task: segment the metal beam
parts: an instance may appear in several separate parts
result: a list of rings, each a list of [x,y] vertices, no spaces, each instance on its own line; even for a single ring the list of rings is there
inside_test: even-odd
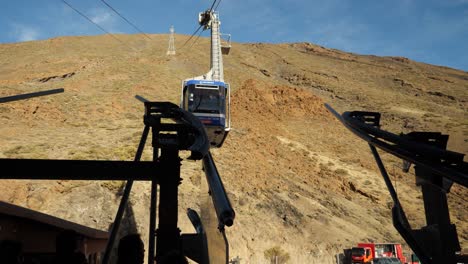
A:
[[[456,254],[460,249],[458,238],[455,225],[451,224],[446,194],[449,190],[452,183],[455,182],[468,188],[468,163],[463,161],[464,154],[446,150],[448,136],[437,132],[414,132],[404,135],[397,135],[380,129],[380,113],[359,111],[345,112],[341,115],[330,106],[326,105],[327,109],[334,115],[349,129],[359,137],[368,142],[374,156],[394,202],[392,213],[394,226],[424,264],[441,263],[458,263],[459,258],[464,258]],[[414,163],[417,183],[422,186],[422,191],[427,225],[417,230],[411,228],[401,207],[395,191],[376,149],[379,148],[410,163]]]
[[[59,89],[55,89],[37,92],[30,93],[17,95],[5,97],[1,97],[0,99],[0,103],[5,103],[15,101],[28,99],[36,97],[49,95],[59,93],[65,92],[63,88],[57,88]]]
[[[203,169],[205,173],[207,182],[208,182],[209,189],[217,215],[220,226],[232,226],[234,221],[235,213],[231,205],[230,201],[228,197],[222,181],[220,177],[213,159],[210,152],[203,158]]]

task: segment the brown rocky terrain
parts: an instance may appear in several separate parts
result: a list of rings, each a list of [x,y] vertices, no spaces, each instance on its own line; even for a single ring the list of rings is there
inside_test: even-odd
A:
[[[230,55],[224,58],[225,78],[232,86],[232,130],[223,148],[212,151],[237,214],[235,225],[228,230],[232,257],[239,256],[243,263],[266,263],[262,252],[278,245],[290,254],[292,263],[331,263],[334,254],[361,241],[404,242],[393,227],[390,216],[391,200],[365,143],[344,128],[323,106],[326,101],[340,111],[353,110],[381,111],[383,128],[397,133],[416,130],[444,132],[450,135],[449,150],[468,153],[468,72],[415,62],[405,58],[366,56],[343,52],[306,43],[280,44],[234,44]],[[194,47],[177,50],[177,56],[166,57],[168,35],[152,35],[153,41],[147,41],[139,35],[119,35],[133,50],[119,44],[107,36],[81,37],[63,37],[40,41],[0,45],[0,96],[64,87],[66,93],[0,105],[0,157],[17,158],[132,160],[143,128],[143,105],[132,97],[137,94],[152,100],[179,102],[181,80],[205,73],[209,66],[208,40],[201,38]],[[0,184],[0,199],[93,227],[106,230],[113,219],[121,194],[122,182],[52,181],[9,181]],[[382,154],[410,220],[416,227],[424,224],[420,191],[414,185],[414,175],[401,173],[399,161],[386,154]],[[199,208],[199,188],[201,180],[200,163],[184,161],[182,171],[180,228],[186,232],[194,232],[184,213],[187,207]],[[137,182],[132,193],[127,225],[147,235],[149,199],[149,184]],[[463,250],[468,249],[467,190],[455,185],[449,195],[452,221],[456,224]],[[177,35],[176,47],[184,42],[188,36]],[[149,160],[152,154],[147,146],[144,159]]]

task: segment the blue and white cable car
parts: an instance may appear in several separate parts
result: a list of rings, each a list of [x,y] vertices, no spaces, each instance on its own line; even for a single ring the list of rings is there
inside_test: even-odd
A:
[[[220,81],[198,80],[194,79],[184,81],[183,84],[181,98],[181,108],[192,113],[199,118],[204,125],[211,145],[213,147],[221,147],[229,132],[231,127],[230,112],[230,95],[229,84]]]
[[[219,14],[208,9],[208,11],[199,13],[199,24],[206,29],[211,29],[211,68],[209,72],[204,75],[187,79],[182,83],[181,104],[181,108],[192,113],[199,118],[204,125],[211,145],[213,147],[221,147],[229,132],[231,127],[230,114],[230,91],[229,84],[224,82],[223,65],[222,54],[228,54],[230,49],[230,34],[227,44],[221,43]]]

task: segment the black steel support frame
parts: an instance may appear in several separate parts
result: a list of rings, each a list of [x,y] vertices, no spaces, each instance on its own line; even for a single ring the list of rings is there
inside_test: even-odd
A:
[[[392,211],[393,222],[395,227],[419,258],[423,264],[444,263],[450,264],[461,263],[468,263],[467,256],[456,254],[461,251],[455,226],[451,224],[447,202],[447,194],[454,182],[468,188],[468,168],[467,163],[463,161],[463,154],[445,150],[448,136],[430,132],[414,132],[399,136],[380,129],[380,114],[373,112],[346,112],[340,115],[330,106],[326,105],[327,109],[349,129],[358,136],[368,142],[369,146],[379,168],[394,204]],[[421,186],[423,197],[427,226],[417,230],[411,228],[389,176],[377,151],[376,146],[408,162],[415,164],[416,183]]]
[[[116,216],[112,226],[110,236],[107,244],[105,254],[102,263],[107,264],[110,259],[111,253],[118,231],[120,227],[121,220],[125,211],[129,197],[133,184],[133,180],[128,180],[126,184]],[[134,161],[136,162],[140,161],[144,148],[149,131],[150,127],[145,125],[139,145],[135,156]],[[152,198],[151,203],[154,197],[150,197]],[[153,185],[152,188],[153,191]]]
[[[26,159],[0,159],[0,166],[6,173],[0,175],[0,179],[91,180],[127,180],[124,192],[113,225],[102,263],[108,264],[111,253],[130,194],[134,180],[144,180],[151,181],[151,200],[150,211],[148,263],[154,263],[155,239],[157,233],[158,246],[156,254],[156,259],[172,251],[177,250],[199,263],[208,263],[209,256],[206,235],[201,221],[196,211],[189,209],[187,214],[196,230],[196,234],[181,234],[177,226],[178,216],[178,186],[181,182],[179,150],[190,150],[191,154],[188,159],[198,160],[203,158],[203,166],[211,195],[218,219],[218,227],[223,236],[226,243],[226,261],[229,255],[227,239],[224,230],[225,225],[229,226],[233,224],[235,215],[209,150],[209,143],[204,126],[194,115],[169,102],[152,102],[136,94],[135,98],[145,104],[144,128],[140,142],[133,162],[119,161],[89,160],[48,160]],[[55,89],[0,98],[0,103],[5,103],[64,92],[63,88]],[[149,132],[151,127],[152,131],[153,162],[144,162],[140,161]],[[160,216],[158,232],[155,232],[157,212],[157,193],[158,183],[161,187],[161,201],[159,205]],[[161,123],[162,119],[171,118],[177,124]],[[165,172],[167,177],[161,177]],[[30,172],[34,168],[34,175]]]
[[[200,260],[206,259],[206,242],[203,242],[203,227],[199,224],[197,234],[181,234],[177,226],[178,214],[178,186],[181,182],[179,150],[190,150],[192,154],[189,158],[198,159],[208,156],[205,160],[207,164],[206,175],[212,197],[217,211],[220,228],[232,225],[235,214],[226,195],[224,187],[211,157],[208,153],[209,145],[203,126],[200,121],[171,103],[160,103],[145,101],[145,125],[134,161],[76,160],[4,159],[0,159],[0,166],[3,170],[0,179],[65,180],[127,180],[126,186],[111,231],[105,254],[102,263],[108,264],[110,256],[130,194],[134,180],[151,181],[151,194],[148,263],[153,263],[157,259],[172,251],[184,252],[181,247],[182,239],[192,246],[191,253],[194,258]],[[149,132],[151,127],[152,133],[153,161],[140,161]],[[160,189],[159,218],[158,230],[156,231],[157,188],[159,183]],[[172,118],[176,123],[161,123],[163,118]],[[155,255],[155,235],[158,247]],[[196,215],[196,211],[192,211],[190,215]]]
[[[225,226],[232,226],[235,218],[235,213],[231,205],[229,198],[227,197],[225,189],[214,162],[211,153],[209,153],[203,157],[203,169],[205,173],[209,188],[209,189],[217,216],[218,220],[219,229],[221,229]]]
[[[57,88],[59,89],[54,89],[36,92],[24,94],[16,95],[5,97],[0,97],[0,104],[10,102],[22,100],[43,96],[55,94],[64,92],[64,89],[62,88]]]
[[[178,227],[178,186],[181,182],[180,173],[180,165],[179,150],[185,149],[191,144],[185,145],[180,137],[187,136],[182,134],[187,131],[184,124],[163,124],[162,118],[172,118],[176,120],[180,117],[178,113],[169,111],[175,107],[170,104],[157,104],[144,100],[145,108],[145,115],[144,120],[145,126],[135,158],[135,161],[139,161],[141,157],[150,128],[152,129],[152,134],[153,162],[159,165],[159,170],[163,172],[164,176],[160,176],[151,180],[151,200],[149,213],[150,217],[149,225],[148,258],[148,263],[154,263],[155,259],[159,259],[168,253],[176,251],[182,253],[180,231]],[[119,228],[122,217],[128,202],[129,194],[132,188],[133,180],[129,180],[127,184],[118,210],[107,246],[105,255],[102,263],[107,264],[110,258],[110,254]],[[157,193],[158,183],[160,187],[159,220],[158,230],[156,232],[157,208]],[[155,255],[155,245],[158,244]],[[156,111],[157,115],[153,115]],[[157,240],[155,244],[155,236]]]

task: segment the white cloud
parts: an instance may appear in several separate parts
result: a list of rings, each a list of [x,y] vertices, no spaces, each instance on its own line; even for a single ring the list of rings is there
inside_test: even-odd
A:
[[[39,18],[44,25],[47,25],[47,29],[43,29],[51,36],[83,35],[96,34],[103,34],[97,27],[74,11],[67,5],[63,4],[64,5],[50,5],[46,7],[46,12],[39,14]],[[95,9],[97,10],[86,10],[86,12],[82,12],[97,24],[106,23],[110,20],[104,11]]]
[[[41,34],[40,35],[40,31],[37,28],[25,25],[19,24],[12,24],[12,30],[11,35],[19,42],[37,40]]]
[[[59,5],[44,5],[44,11],[37,15],[41,26],[41,37],[67,36],[86,35],[99,35],[104,33],[95,25],[80,15],[68,6],[64,4]],[[77,4],[75,7],[92,21],[111,33],[120,33],[125,31],[119,29],[125,26],[122,22],[120,18],[111,11],[105,8],[93,8],[79,7]]]
[[[91,17],[91,19],[92,21],[98,24],[100,24],[112,22],[112,18],[113,19],[110,13],[108,12],[101,12],[99,13],[95,12],[93,13],[98,13]]]
[[[117,19],[115,15],[109,11],[105,9],[99,8],[94,8],[96,9],[92,9],[88,12],[90,15],[90,19],[95,23],[112,32],[115,32],[114,28],[117,26]]]

